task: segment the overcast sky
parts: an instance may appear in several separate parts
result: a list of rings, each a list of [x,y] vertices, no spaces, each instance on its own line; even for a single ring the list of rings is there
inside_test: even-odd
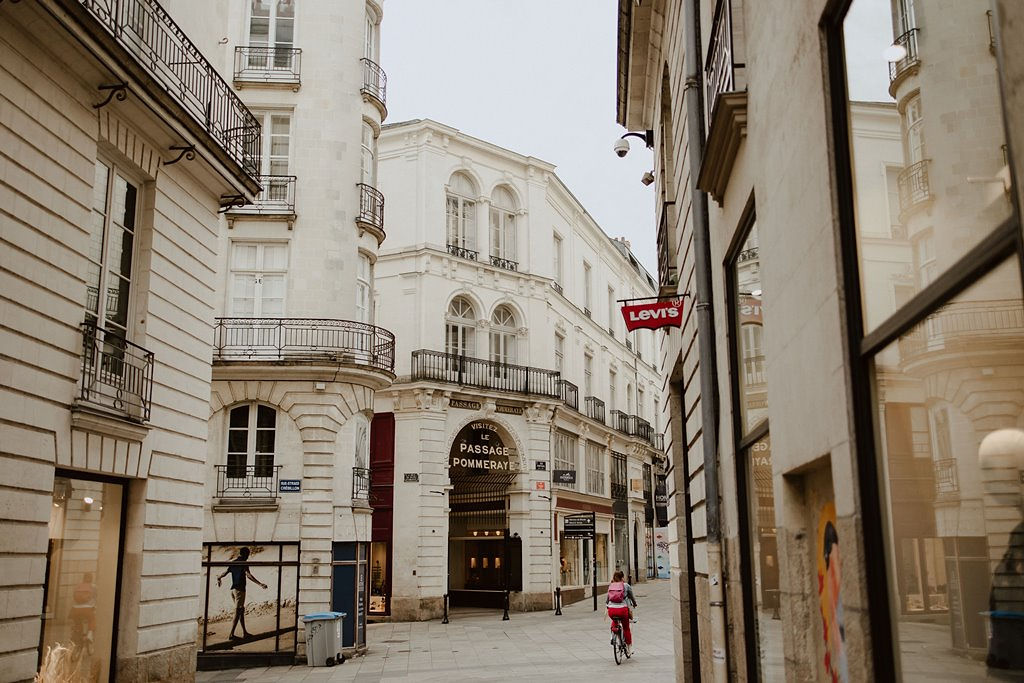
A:
[[[654,165],[652,155],[637,138],[630,138],[633,150],[622,160],[611,151],[614,141],[625,131],[615,123],[617,1],[611,0],[385,0],[382,28],[381,62],[388,76],[388,123],[427,117],[524,155],[531,155],[558,166],[556,172],[609,236],[626,236],[638,258],[656,278],[654,207],[654,186],[644,187],[639,178]]]

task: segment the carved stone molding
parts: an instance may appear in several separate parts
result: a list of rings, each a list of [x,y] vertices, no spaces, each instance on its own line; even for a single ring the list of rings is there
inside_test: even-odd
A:
[[[747,91],[721,93],[715,108],[710,127],[703,161],[697,181],[697,188],[708,192],[720,206],[723,201],[724,195],[740,145],[746,136],[747,118]]]

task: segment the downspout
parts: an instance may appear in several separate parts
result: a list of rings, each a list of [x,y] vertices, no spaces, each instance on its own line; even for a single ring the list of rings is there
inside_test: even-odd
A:
[[[698,22],[700,0],[684,2],[684,29],[687,49],[685,90],[691,91],[686,99],[688,141],[690,153],[690,187],[693,210],[696,279],[695,306],[698,330],[698,347],[701,353],[700,368],[701,402],[707,535],[707,553],[712,655],[712,678],[717,683],[725,683],[728,678],[725,595],[722,567],[722,539],[718,460],[718,431],[719,399],[716,370],[717,366],[712,295],[713,291],[713,273],[709,237],[709,224],[707,195],[696,187],[698,173],[703,161],[705,140],[701,48],[701,40]]]

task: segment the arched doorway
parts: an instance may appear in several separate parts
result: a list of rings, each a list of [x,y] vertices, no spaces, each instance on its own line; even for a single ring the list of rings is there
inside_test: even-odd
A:
[[[521,547],[519,539],[509,537],[509,501],[508,490],[519,470],[519,458],[514,442],[500,425],[486,420],[477,420],[466,425],[457,434],[450,451],[449,470],[451,484],[448,550],[448,592],[451,606],[500,608],[503,604],[504,590],[521,590]]]

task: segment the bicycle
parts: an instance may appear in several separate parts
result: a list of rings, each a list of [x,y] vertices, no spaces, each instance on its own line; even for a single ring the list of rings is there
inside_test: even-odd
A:
[[[611,628],[611,643],[613,650],[613,656],[616,664],[620,666],[623,655],[627,659],[631,657],[631,653],[627,647],[624,637],[623,617],[611,617],[612,621]]]

